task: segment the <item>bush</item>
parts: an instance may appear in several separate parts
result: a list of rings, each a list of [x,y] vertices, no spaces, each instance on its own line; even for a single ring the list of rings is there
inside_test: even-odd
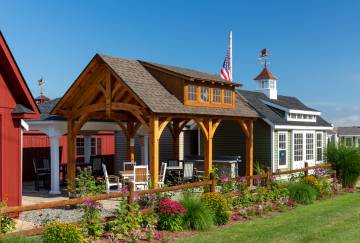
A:
[[[222,195],[219,193],[214,192],[210,192],[208,193],[204,193],[201,198],[204,203],[213,211],[214,215],[214,223],[217,225],[222,225],[226,224],[229,220],[230,216],[228,211],[229,209],[226,198]]]
[[[319,181],[316,177],[312,175],[308,175],[303,178],[302,182],[311,186],[315,189],[320,193],[320,185]]]
[[[302,204],[308,204],[312,203],[317,199],[318,195],[318,191],[314,188],[308,184],[302,183],[290,183],[288,186],[289,194],[289,198],[297,203]]]
[[[176,231],[180,231],[182,230],[183,218],[182,219],[183,213],[187,210],[177,201],[175,201],[168,198],[163,198],[159,203],[158,211],[157,212],[159,216],[158,227],[158,229],[163,230],[167,230],[175,232]]]
[[[7,233],[15,229],[16,228],[16,224],[14,220],[14,219],[11,218],[7,216],[3,215],[0,216],[1,218],[0,222],[1,228],[1,233],[5,234],[6,233]]]
[[[87,196],[90,195],[101,194],[106,193],[105,182],[104,180],[100,179],[95,179],[92,175],[90,170],[89,170],[83,169],[85,170],[81,170],[76,181],[76,194],[81,197]]]
[[[327,158],[328,162],[332,164],[333,168],[337,171],[337,175],[339,180],[343,187],[354,187],[360,175],[360,151],[358,148],[346,146],[342,144],[336,145],[329,145],[327,149]]]
[[[89,201],[85,201],[82,206],[83,214],[81,220],[81,227],[84,232],[88,237],[93,237],[91,238],[96,239],[101,236],[104,232],[103,226],[101,223],[101,211],[102,207],[101,203]]]
[[[197,197],[188,193],[186,193],[180,202],[185,208],[186,210],[183,216],[183,222],[184,228],[198,230],[204,230],[208,229],[214,224],[213,219],[214,221],[214,215],[213,217],[212,211],[207,205],[203,204],[201,200]]]
[[[49,243],[61,243],[65,242],[70,243],[79,243],[84,242],[84,240],[80,230],[76,225],[68,223],[53,222],[48,225],[48,226],[45,232],[42,237],[44,242]]]

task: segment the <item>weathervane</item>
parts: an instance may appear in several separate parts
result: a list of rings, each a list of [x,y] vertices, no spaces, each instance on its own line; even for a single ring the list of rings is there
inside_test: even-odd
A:
[[[38,80],[38,85],[40,88],[40,95],[43,96],[43,86],[45,83],[44,79],[42,78]]]
[[[264,49],[262,49],[259,57],[257,58],[260,63],[261,64],[265,66],[263,67],[267,67],[270,63],[269,53],[267,51],[265,47]]]

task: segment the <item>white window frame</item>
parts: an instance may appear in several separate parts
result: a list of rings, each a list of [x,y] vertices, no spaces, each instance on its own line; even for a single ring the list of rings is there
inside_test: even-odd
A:
[[[310,131],[294,130],[292,133],[292,161],[295,162],[315,162],[316,160],[316,152],[315,154],[316,147],[316,143],[315,131]],[[299,160],[295,161],[295,134],[303,134],[302,154],[302,160]],[[306,159],[306,154],[307,156],[306,149],[307,149],[306,146],[307,145],[306,140],[306,134],[313,134],[313,156],[314,154],[313,159]]]
[[[316,150],[316,162],[323,162],[324,160],[324,133],[322,132],[316,132],[315,134]],[[318,160],[318,149],[320,149],[321,147],[321,160]],[[318,135],[322,136],[321,137],[321,143],[319,147],[318,143]]]
[[[278,168],[287,168],[288,166],[288,132],[284,131],[279,131],[278,134],[278,142],[277,146],[278,150],[277,158],[278,164]],[[280,150],[285,150],[286,155],[285,159],[285,163],[284,165],[280,165]],[[281,135],[285,135],[285,149],[280,149],[280,137]]]

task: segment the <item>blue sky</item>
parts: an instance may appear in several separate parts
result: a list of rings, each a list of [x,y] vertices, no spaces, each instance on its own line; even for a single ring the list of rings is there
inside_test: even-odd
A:
[[[262,69],[256,58],[261,49],[266,47],[271,52],[271,61],[270,70],[279,77],[278,86],[280,94],[296,96],[309,106],[321,110],[326,118],[337,125],[360,125],[360,39],[359,24],[360,1],[305,1],[200,1],[97,1],[93,0],[65,1],[27,1],[1,0],[0,27],[34,95],[39,95],[37,80],[42,77],[46,80],[45,92],[50,98],[61,97],[96,52],[115,56],[145,60],[187,67],[218,74],[223,62],[227,46],[228,31],[233,30],[233,52],[234,80],[242,82],[245,89],[252,90],[256,87],[253,79]]]

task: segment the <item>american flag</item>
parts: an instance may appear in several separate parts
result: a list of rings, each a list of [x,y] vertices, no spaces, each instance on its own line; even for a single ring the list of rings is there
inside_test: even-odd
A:
[[[230,47],[227,51],[227,53],[222,67],[220,72],[220,76],[225,80],[230,81],[232,80],[232,75],[231,73],[232,69],[230,59]]]

